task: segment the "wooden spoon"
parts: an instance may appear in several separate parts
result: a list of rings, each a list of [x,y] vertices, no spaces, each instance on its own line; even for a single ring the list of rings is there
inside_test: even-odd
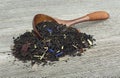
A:
[[[42,14],[38,14],[34,16],[33,23],[33,29],[38,37],[41,38],[42,38],[37,29],[36,30],[36,25],[41,22],[46,21],[56,22],[60,24],[63,24],[69,27],[70,26],[74,26],[75,24],[87,21],[93,21],[100,20],[104,20],[109,18],[109,14],[107,12],[103,11],[97,11],[86,15],[85,16],[70,20],[63,20],[56,18],[51,17],[47,15]]]

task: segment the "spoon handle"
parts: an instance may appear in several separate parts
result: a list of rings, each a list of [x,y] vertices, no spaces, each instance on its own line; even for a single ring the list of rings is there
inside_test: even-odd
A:
[[[98,11],[96,12],[95,12],[85,15],[90,18],[87,20],[91,21],[100,20],[104,20],[109,18],[109,14],[107,12],[103,11]]]
[[[78,23],[88,21],[93,21],[100,20],[104,20],[109,18],[109,14],[107,12],[103,11],[97,11],[86,15],[82,17],[77,18],[72,20],[64,20],[66,25],[68,26],[72,26]]]

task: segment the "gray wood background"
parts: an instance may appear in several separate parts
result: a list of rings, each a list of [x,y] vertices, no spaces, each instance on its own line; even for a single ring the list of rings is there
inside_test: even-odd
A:
[[[0,78],[9,78],[7,77],[16,78],[45,78],[43,77],[50,78],[78,78],[83,77],[83,78],[87,77],[94,78],[119,78],[120,76],[120,19],[120,0],[0,0]],[[23,33],[27,30],[30,31],[32,28],[32,20],[35,14],[41,13],[49,15],[55,17],[63,19],[71,19],[82,16],[86,14],[92,12],[97,11],[99,10],[104,10],[110,13],[110,19],[104,21],[88,22],[77,24],[75,27],[79,29],[83,32],[94,35],[97,41],[96,42],[97,46],[91,49],[89,49],[84,53],[83,53],[81,57],[70,57],[68,62],[67,63],[63,61],[56,62],[53,66],[47,66],[43,67],[41,66],[37,66],[31,67],[29,62],[24,64],[20,61],[13,62],[15,58],[11,55],[7,55],[11,53],[10,47],[13,43],[12,37],[14,36],[16,37]]]

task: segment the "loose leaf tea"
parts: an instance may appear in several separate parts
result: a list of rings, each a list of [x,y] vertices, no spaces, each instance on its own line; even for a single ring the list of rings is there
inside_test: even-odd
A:
[[[92,38],[94,37],[90,35],[85,34],[87,33],[82,33],[77,30],[77,29],[72,27],[68,27],[65,25],[59,24],[54,22],[50,22],[46,21],[47,22],[42,22],[36,25],[36,29],[37,29],[42,38],[41,39],[37,38],[37,37],[34,31],[30,32],[26,32],[18,37],[14,39],[14,48],[12,49],[13,51],[13,55],[20,60],[25,61],[23,62],[30,60],[28,61],[33,61],[39,63],[46,63],[48,61],[57,61],[60,57],[64,57],[66,55],[74,56],[79,55],[82,53],[84,48],[89,48],[93,46],[94,44],[92,43],[96,40]]]

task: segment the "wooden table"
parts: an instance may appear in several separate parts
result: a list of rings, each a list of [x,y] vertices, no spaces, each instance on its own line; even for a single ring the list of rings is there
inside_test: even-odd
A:
[[[120,77],[120,19],[120,0],[108,0],[110,1],[104,0],[53,0],[27,0],[0,0],[0,78],[9,78],[7,77],[16,78],[46,78],[78,78],[83,77],[83,78],[87,77],[91,77],[92,78],[97,77],[101,78],[106,77],[106,78],[113,77],[117,78]],[[110,19],[103,21],[89,22],[78,24],[75,27],[81,30],[81,32],[84,32],[89,34],[93,34],[97,41],[96,42],[97,46],[87,50],[85,53],[83,53],[81,57],[70,57],[68,61],[69,62],[60,61],[55,63],[54,65],[50,66],[49,65],[44,67],[40,66],[33,66],[35,67],[30,66],[30,62],[24,63],[20,61],[18,61],[14,62],[15,59],[11,54],[10,46],[13,45],[13,41],[12,36],[16,37],[23,33],[27,30],[27,31],[31,31],[32,29],[32,20],[34,15],[39,13],[43,13],[52,16],[63,19],[70,19],[85,15],[86,14],[98,10],[104,10],[110,13]]]

